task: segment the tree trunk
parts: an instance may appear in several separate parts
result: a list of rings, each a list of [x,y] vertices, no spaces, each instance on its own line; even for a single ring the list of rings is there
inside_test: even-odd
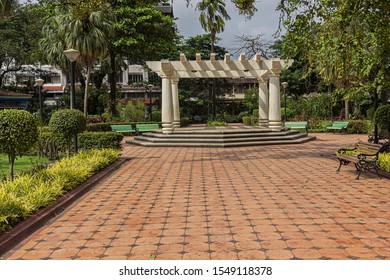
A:
[[[86,119],[88,115],[88,94],[89,84],[91,73],[91,67],[89,66],[87,66],[86,83],[85,87],[84,100],[84,115]]]
[[[349,100],[345,100],[345,120],[348,121],[349,119]]]
[[[109,51],[110,59],[110,64],[111,70],[109,76],[110,83],[110,87],[109,110],[112,116],[116,116],[117,115],[116,106],[116,69],[115,58],[115,54],[112,48],[111,47]]]
[[[14,178],[14,168],[15,156],[11,155],[8,155],[10,167],[10,174],[11,182]]]

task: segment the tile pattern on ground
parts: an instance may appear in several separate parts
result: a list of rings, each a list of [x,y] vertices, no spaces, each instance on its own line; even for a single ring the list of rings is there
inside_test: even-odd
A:
[[[343,166],[339,175],[335,171],[339,164],[333,155],[336,149],[356,142],[362,135],[317,134],[318,140],[300,145],[250,147],[221,149],[191,148],[152,148],[125,146],[123,155],[132,159],[68,209],[5,255],[5,259],[108,259],[169,260],[173,259],[194,260],[227,259],[390,259],[390,191],[388,178],[381,180],[370,174],[365,174],[357,182],[353,166]]]

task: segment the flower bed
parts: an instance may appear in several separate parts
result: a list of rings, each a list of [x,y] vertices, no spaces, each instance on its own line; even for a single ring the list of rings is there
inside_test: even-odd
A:
[[[0,183],[0,233],[7,230],[20,221],[31,215],[41,208],[49,205],[64,193],[76,187],[96,173],[114,162],[119,157],[120,151],[111,149],[93,150],[85,152],[81,152],[70,158],[66,158],[59,161],[45,169],[39,171],[34,174],[26,174],[18,176],[12,181],[7,180]]]

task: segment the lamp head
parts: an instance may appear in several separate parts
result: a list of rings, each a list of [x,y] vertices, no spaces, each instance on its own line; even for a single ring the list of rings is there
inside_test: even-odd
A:
[[[39,78],[37,79],[35,79],[35,81],[36,85],[41,86],[43,85],[44,81],[43,79]]]
[[[286,87],[287,89],[288,83],[287,82],[282,82],[281,84],[285,90]]]
[[[78,50],[72,49],[67,50],[63,51],[63,52],[70,61],[73,62],[79,57],[80,53]]]

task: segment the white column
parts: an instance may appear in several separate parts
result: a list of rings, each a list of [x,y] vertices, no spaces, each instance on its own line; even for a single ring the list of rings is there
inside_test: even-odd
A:
[[[173,108],[172,95],[171,76],[167,76],[166,75],[162,76],[162,130],[164,134],[171,134],[173,130],[172,126],[173,118]]]
[[[269,114],[268,103],[268,94],[267,81],[262,78],[258,78],[259,86],[259,126],[264,128],[268,128],[269,124],[269,117],[268,112]]]
[[[281,130],[282,127],[281,116],[280,91],[280,82],[279,75],[278,73],[270,76],[269,81],[269,128],[277,130]]]
[[[175,77],[172,77],[171,82],[172,80],[172,92],[173,110],[173,124],[172,122],[173,129],[181,127],[180,126],[180,109],[179,105],[178,86],[179,78]]]

